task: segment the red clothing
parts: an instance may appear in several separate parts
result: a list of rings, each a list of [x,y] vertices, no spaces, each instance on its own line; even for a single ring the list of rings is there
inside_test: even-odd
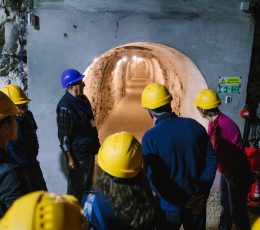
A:
[[[214,151],[215,149],[218,165],[218,170],[227,177],[231,177],[246,169],[248,166],[246,155],[244,153],[244,148],[239,128],[237,126],[230,118],[222,113],[219,113],[217,117],[214,122],[209,122],[208,128],[208,132]]]

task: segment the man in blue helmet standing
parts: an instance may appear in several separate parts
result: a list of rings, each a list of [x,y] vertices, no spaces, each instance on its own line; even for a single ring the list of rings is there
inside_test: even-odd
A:
[[[66,158],[67,167],[69,171],[68,180],[67,193],[76,196],[80,202],[84,191],[89,190],[92,183],[92,176],[94,167],[95,155],[97,153],[100,146],[97,129],[95,123],[93,114],[89,100],[83,94],[84,83],[82,81],[84,75],[80,74],[77,70],[69,69],[63,72],[61,76],[61,83],[63,88],[67,88],[66,93],[58,103],[56,113],[57,111],[58,137],[60,141],[60,146]]]

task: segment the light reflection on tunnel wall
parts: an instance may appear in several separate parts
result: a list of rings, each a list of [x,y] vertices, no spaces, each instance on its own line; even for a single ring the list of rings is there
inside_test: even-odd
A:
[[[202,75],[198,69],[189,58],[174,49],[160,44],[142,42],[124,45],[111,50],[103,54],[90,65],[85,72],[86,77],[85,80],[85,87],[84,91],[90,100],[96,116],[98,127],[102,124],[117,103],[126,93],[127,83],[135,73],[138,64],[145,64],[145,71],[151,82],[159,82],[166,85],[173,96],[172,107],[175,112],[179,115],[195,118],[205,126],[205,121],[199,115],[196,109],[193,105],[193,101],[198,91],[207,87],[206,83]]]

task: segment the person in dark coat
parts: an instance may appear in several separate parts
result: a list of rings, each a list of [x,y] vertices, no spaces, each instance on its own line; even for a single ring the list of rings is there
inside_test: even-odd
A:
[[[135,230],[133,229],[147,230],[156,229],[156,219],[157,215],[155,199],[150,188],[142,167],[142,151],[141,146],[137,139],[131,134],[127,132],[121,132],[108,136],[102,145],[98,153],[98,170],[94,185],[94,192],[87,193],[83,198],[82,203],[83,208],[91,229],[114,229]]]
[[[17,115],[18,135],[16,139],[9,142],[8,147],[8,151],[16,162],[23,167],[28,175],[31,185],[33,191],[43,190],[47,190],[46,184],[39,162],[37,158],[39,147],[37,135],[37,126],[32,113],[28,108],[28,104],[30,100],[26,95],[22,89],[18,86],[14,84],[10,84],[2,87],[0,90],[10,97],[14,104],[20,109],[19,115]]]
[[[163,229],[180,229],[181,225],[186,229],[206,229],[206,202],[215,176],[216,168],[216,157],[204,127],[196,121],[190,118],[185,118],[179,117],[172,111],[170,101],[171,103],[172,97],[164,85],[156,83],[153,83],[146,86],[142,94],[142,106],[147,110],[154,121],[154,127],[146,131],[142,139],[142,144],[144,159],[144,163],[148,180],[152,189],[159,200],[164,216],[161,217],[165,219]]]
[[[31,191],[27,176],[22,167],[21,167],[16,163],[8,152],[7,148],[9,141],[16,139],[17,135],[17,127],[16,114],[18,114],[18,110],[9,97],[8,97],[2,92],[0,92],[0,217],[2,217],[7,210],[12,204],[14,201],[23,195]]]
[[[84,75],[80,74],[77,70],[69,69],[62,73],[61,79],[62,87],[67,89],[64,96],[62,97],[57,106],[57,114],[58,136],[60,142],[60,146],[66,158],[67,167],[69,171],[68,180],[67,193],[75,196],[79,200],[81,200],[84,191],[89,190],[92,184],[95,156],[97,153],[100,146],[98,134],[91,106],[89,101],[86,96],[83,95],[83,90],[84,84],[82,81]]]

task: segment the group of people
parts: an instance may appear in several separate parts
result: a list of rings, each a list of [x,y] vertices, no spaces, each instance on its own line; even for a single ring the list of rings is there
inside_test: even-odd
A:
[[[180,229],[181,225],[185,229],[206,229],[206,204],[217,168],[221,174],[221,200],[222,210],[219,229],[231,229],[233,222],[239,229],[248,230],[250,226],[247,209],[247,194],[249,186],[254,180],[245,154],[240,132],[236,124],[218,109],[221,102],[216,92],[210,89],[206,89],[199,92],[194,103],[203,118],[209,120],[208,133],[203,126],[194,119],[179,117],[172,111],[171,106],[172,96],[164,85],[156,83],[152,83],[146,86],[141,97],[141,105],[146,110],[154,122],[154,126],[145,132],[141,143],[129,132],[120,132],[107,137],[100,147],[98,133],[90,103],[83,93],[83,75],[74,69],[68,69],[61,75],[61,83],[66,92],[58,104],[57,111],[58,139],[65,157],[69,173],[68,177],[67,196],[59,196],[42,191],[29,194],[17,200],[0,221],[0,228],[13,218],[17,221],[14,211],[22,213],[21,204],[26,202],[34,207],[32,212],[37,223],[45,224],[45,218],[38,220],[40,215],[38,211],[50,206],[54,207],[58,206],[57,211],[50,214],[55,227],[50,229]],[[34,183],[30,177],[30,170],[38,172],[38,184],[44,187],[38,190],[47,190],[43,177],[39,173],[39,163],[36,158],[37,154],[33,155],[34,167],[26,167],[24,174],[18,172],[19,167],[14,153],[8,147],[10,143],[16,142],[16,122],[18,122],[18,134],[20,129],[19,120],[22,115],[21,110],[29,111],[25,105],[17,107],[5,94],[0,92],[0,147],[1,151],[0,176],[0,183],[5,179],[7,184],[12,180],[16,180],[14,191],[15,196],[11,195],[12,199],[6,199],[6,188],[3,192],[0,184],[0,203],[4,208],[2,213],[8,209],[13,201],[29,191],[22,188],[26,183],[20,180],[28,178],[28,182]],[[70,214],[57,216],[57,212],[61,212],[66,205],[74,207],[74,221]],[[96,153],[98,166],[94,175],[95,157]],[[59,224],[62,216],[68,225]],[[37,127],[34,121],[33,126],[34,135]],[[84,212],[79,208],[78,199]],[[28,104],[28,97],[26,102],[21,104]],[[34,227],[32,229],[42,229]]]
[[[47,190],[46,185],[37,157],[39,146],[36,132],[37,126],[32,114],[28,109],[28,104],[30,100],[26,95],[21,88],[16,85],[11,84],[0,88],[0,184],[0,218],[15,200],[21,196],[29,192],[41,190]]]

